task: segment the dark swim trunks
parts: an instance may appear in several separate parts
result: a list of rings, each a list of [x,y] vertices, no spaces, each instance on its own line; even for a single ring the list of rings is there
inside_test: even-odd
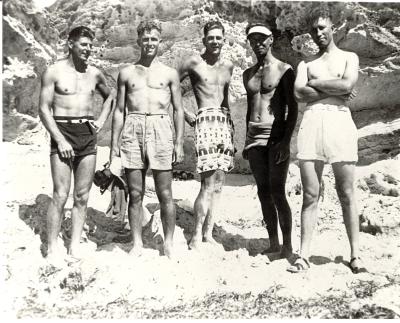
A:
[[[76,157],[80,157],[88,155],[95,155],[97,152],[97,136],[96,131],[92,125],[88,122],[94,120],[93,116],[76,117],[58,116],[54,116],[54,119],[60,131],[67,141],[72,147],[74,151]],[[58,146],[52,137],[51,139],[50,148],[50,155],[58,154]]]

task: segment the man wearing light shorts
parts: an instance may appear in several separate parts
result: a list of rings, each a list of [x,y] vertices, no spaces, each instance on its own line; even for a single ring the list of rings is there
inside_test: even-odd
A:
[[[138,27],[138,44],[142,50],[139,62],[121,69],[118,78],[117,106],[113,115],[112,138],[110,157],[111,165],[114,157],[120,155],[122,164],[125,169],[128,183],[129,195],[129,205],[128,212],[130,225],[132,230],[133,246],[130,255],[140,256],[143,247],[142,236],[142,205],[145,189],[145,177],[147,169],[152,169],[155,185],[156,193],[159,200],[164,234],[164,255],[170,258],[173,256],[173,236],[175,225],[175,208],[172,198],[172,165],[183,161],[183,147],[184,113],[181,102],[180,82],[177,71],[159,62],[156,56],[161,42],[161,24],[156,21],[142,21]],[[173,126],[168,114],[168,108],[172,104],[174,110],[175,142],[173,136]],[[125,106],[127,110],[127,115],[124,122],[124,116]]]
[[[302,272],[309,268],[308,260],[311,240],[316,221],[321,184],[321,178],[325,162],[331,163],[335,177],[336,187],[351,248],[350,267],[353,273],[357,273],[366,271],[359,256],[359,222],[354,193],[354,179],[355,165],[358,159],[357,154],[357,130],[353,122],[349,108],[345,106],[345,101],[353,96],[352,92],[358,78],[358,58],[355,53],[343,51],[336,47],[333,38],[333,27],[332,18],[327,5],[313,9],[308,20],[311,36],[319,48],[319,53],[310,59],[299,64],[295,84],[295,96],[298,101],[307,103],[305,111],[298,135],[298,157],[300,161],[300,168],[303,187],[303,202],[301,214],[301,241],[300,256],[288,270],[292,272]]]
[[[233,169],[234,146],[233,141],[234,129],[229,110],[228,96],[229,84],[233,70],[233,63],[220,58],[221,50],[225,41],[225,30],[221,22],[213,20],[205,24],[203,42],[206,51],[200,56],[192,56],[183,63],[180,70],[181,79],[190,78],[198,109],[197,116],[185,109],[185,119],[190,125],[195,127],[195,141],[197,157],[197,170],[201,178],[201,188],[194,204],[194,210],[196,221],[194,234],[189,244],[189,249],[198,249],[202,242],[209,243],[215,243],[212,234],[215,220],[214,215],[221,193],[225,178],[225,173]]]

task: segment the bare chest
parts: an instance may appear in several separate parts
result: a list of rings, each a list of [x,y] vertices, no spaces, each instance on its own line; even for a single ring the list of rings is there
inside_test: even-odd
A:
[[[167,76],[161,71],[149,71],[139,70],[131,73],[127,81],[127,87],[128,93],[132,93],[138,91],[142,91],[148,89],[159,90],[163,90],[169,88],[169,80]]]
[[[337,79],[342,78],[346,67],[346,58],[342,55],[337,55],[335,56],[323,56],[312,62],[308,63],[308,79]]]
[[[88,94],[94,94],[96,86],[96,79],[93,74],[89,72],[85,73],[80,73],[73,71],[75,72],[65,72],[57,81],[55,85],[55,89],[58,94],[65,95]]]
[[[264,68],[260,68],[250,77],[247,83],[247,90],[249,94],[255,94],[259,93],[264,94],[273,93],[278,86],[281,78],[281,72],[275,69]]]
[[[223,66],[209,66],[205,64],[201,64],[192,70],[190,74],[192,78],[195,78],[197,84],[200,85],[224,85],[229,82],[231,76],[230,72],[228,68]]]

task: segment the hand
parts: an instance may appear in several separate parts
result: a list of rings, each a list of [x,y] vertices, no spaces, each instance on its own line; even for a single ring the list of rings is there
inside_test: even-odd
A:
[[[110,166],[114,158],[120,157],[120,151],[119,149],[115,149],[112,147],[111,147],[110,151],[109,162]]]
[[[248,160],[248,150],[244,150],[243,149],[242,154],[243,159]]]
[[[104,124],[105,123],[103,123],[98,120],[89,120],[89,124],[95,129],[96,133],[99,133]]]
[[[357,96],[358,92],[357,93],[356,89],[352,89],[352,91],[350,93],[342,95],[341,96],[344,100],[348,101],[352,100]]]
[[[184,157],[184,153],[182,144],[175,144],[174,148],[172,164],[175,165],[180,163],[183,162]]]
[[[186,122],[188,122],[188,124],[192,127],[194,127],[196,122],[196,116],[195,114],[191,112],[187,112],[185,118]]]
[[[273,146],[272,149],[275,150],[275,163],[278,164],[279,164],[287,160],[290,156],[290,141],[289,143],[285,141],[280,141]]]
[[[58,143],[58,150],[62,158],[68,159],[72,159],[76,156],[75,155],[74,151],[71,145],[64,139]]]

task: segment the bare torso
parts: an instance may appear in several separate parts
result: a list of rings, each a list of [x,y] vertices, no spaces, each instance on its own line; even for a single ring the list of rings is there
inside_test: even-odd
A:
[[[209,107],[219,107],[224,105],[224,100],[227,100],[227,89],[232,73],[232,66],[231,62],[223,61],[219,61],[212,65],[207,64],[201,57],[194,57],[188,70],[188,74],[190,78],[198,108]],[[226,107],[228,107],[226,103]]]
[[[319,57],[315,58],[307,63],[307,72],[308,80],[316,79],[321,80],[341,79],[342,78],[346,68],[347,58],[350,53],[338,49],[333,52],[329,53],[326,52]],[[312,105],[320,103],[327,104],[339,105],[343,105],[345,102],[344,98],[340,96],[334,96],[330,96],[330,97],[307,104]]]
[[[284,88],[279,86],[283,75],[290,67],[289,65],[277,60],[269,66],[264,67],[256,65],[246,70],[244,80],[249,102],[250,110],[250,117],[249,121],[256,122],[272,122],[275,120],[285,120],[286,104],[281,98],[283,89]]]
[[[52,68],[51,73],[55,80],[54,93],[52,107],[54,116],[93,116],[94,113],[93,108],[94,96],[98,79],[98,70],[94,67],[88,66],[85,72],[81,73],[77,71],[69,65],[67,60],[63,60],[56,63]]]
[[[134,112],[157,113],[164,112],[169,108],[171,100],[171,93],[170,89],[171,77],[171,71],[172,69],[161,63],[152,63],[151,67],[145,67],[141,65],[134,65],[127,67],[123,70],[123,74],[126,91],[126,105],[129,112]]]

